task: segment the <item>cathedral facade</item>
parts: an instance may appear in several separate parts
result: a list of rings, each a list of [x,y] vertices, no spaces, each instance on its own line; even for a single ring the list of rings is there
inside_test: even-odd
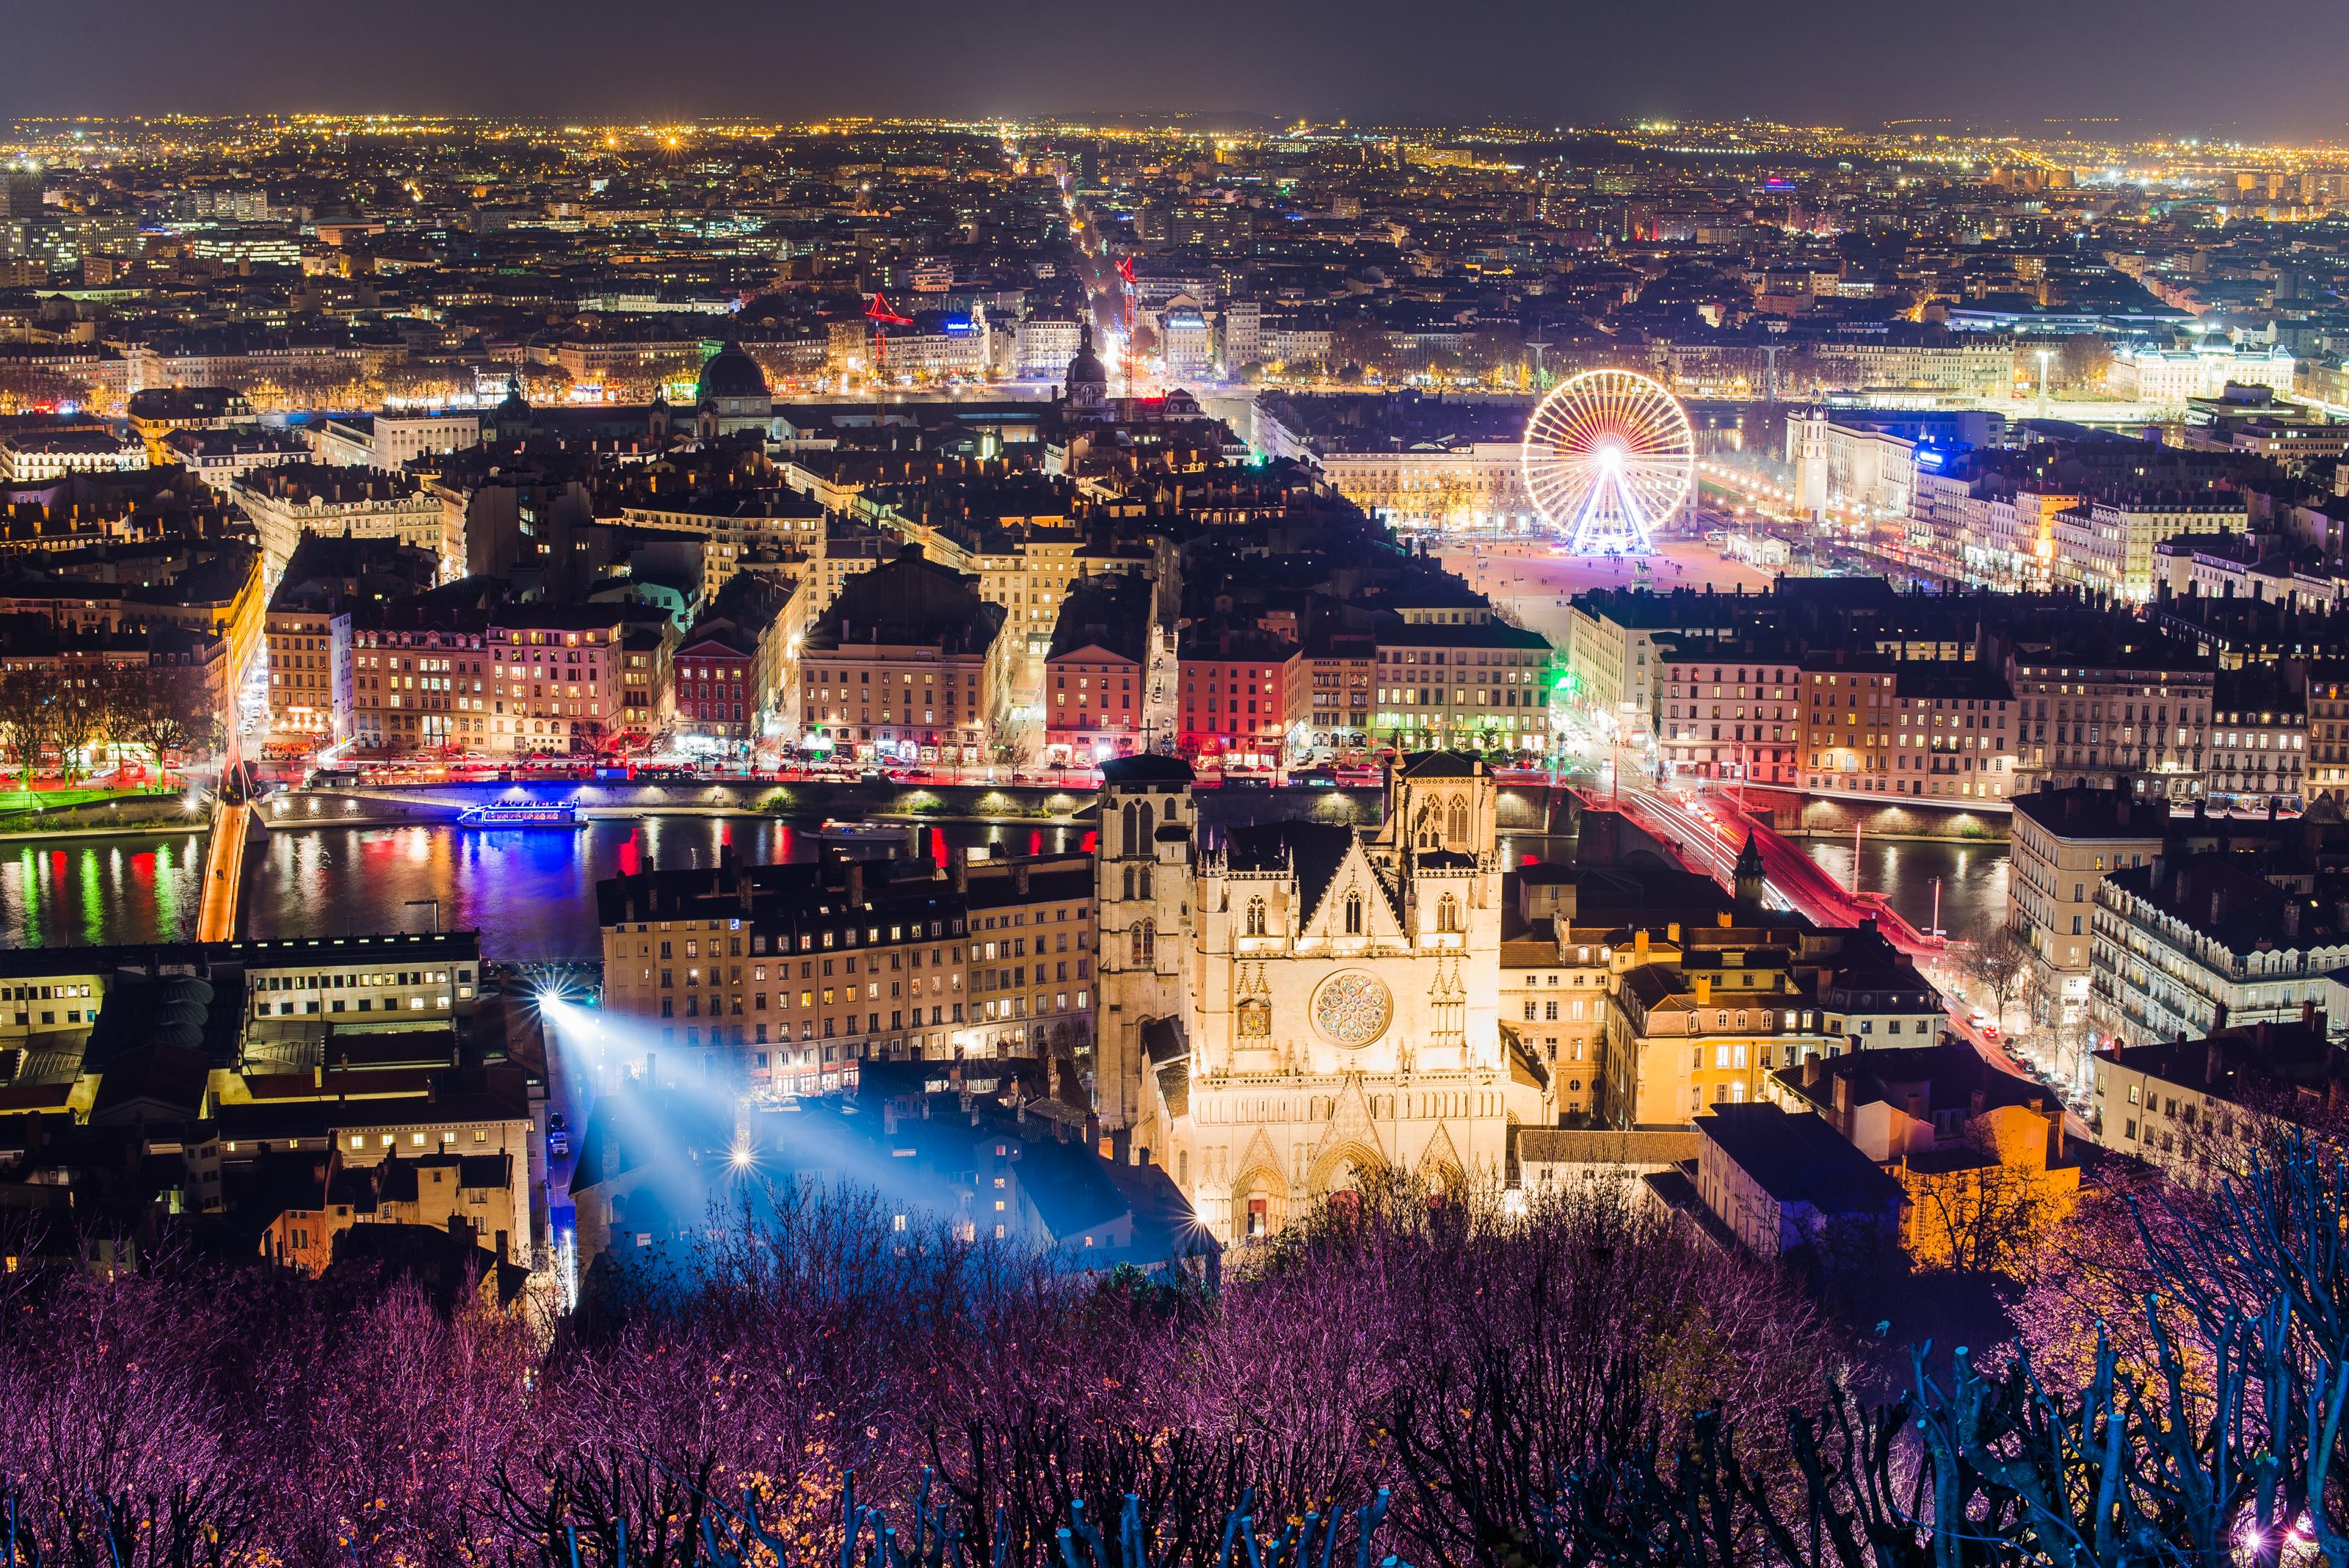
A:
[[[1207,1227],[1226,1242],[1270,1233],[1379,1166],[1410,1169],[1437,1190],[1498,1178],[1506,1164],[1510,1126],[1554,1119],[1548,1076],[1503,1026],[1498,1012],[1502,886],[1493,781],[1478,762],[1446,753],[1423,753],[1390,774],[1385,824],[1371,837],[1349,826],[1297,820],[1234,828],[1211,844],[1200,843],[1187,767],[1162,756],[1105,763],[1099,867],[1101,1048],[1096,1078],[1105,1122],[1131,1127],[1134,1142],[1173,1176]]]

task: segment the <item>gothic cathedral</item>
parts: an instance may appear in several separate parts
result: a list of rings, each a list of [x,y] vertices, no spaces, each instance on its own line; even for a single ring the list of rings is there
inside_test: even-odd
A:
[[[1500,1176],[1513,1124],[1546,1125],[1555,1118],[1547,1077],[1502,1027],[1498,1014],[1501,895],[1494,784],[1479,762],[1441,752],[1415,756],[1390,773],[1385,824],[1369,839],[1355,827],[1295,820],[1231,829],[1210,846],[1199,837],[1189,768],[1163,755],[1119,759],[1104,764],[1098,869],[1100,1022],[1095,1090],[1105,1125],[1132,1127],[1134,1142],[1174,1177],[1210,1231],[1226,1241],[1269,1233],[1376,1165],[1408,1168],[1437,1189]]]

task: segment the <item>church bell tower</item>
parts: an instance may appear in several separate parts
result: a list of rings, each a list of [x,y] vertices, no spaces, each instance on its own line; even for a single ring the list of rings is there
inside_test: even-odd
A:
[[[1173,757],[1146,753],[1102,763],[1096,867],[1097,1017],[1093,1096],[1103,1128],[1132,1126],[1143,1105],[1142,1028],[1154,1020],[1179,1017],[1182,1008],[1183,955],[1195,826],[1190,766]]]

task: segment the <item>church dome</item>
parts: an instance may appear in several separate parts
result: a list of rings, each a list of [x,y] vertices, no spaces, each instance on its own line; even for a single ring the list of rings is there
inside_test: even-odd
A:
[[[771,391],[759,365],[736,342],[730,338],[724,347],[703,364],[697,387],[697,400],[705,405],[719,400],[771,400]]]
[[[1080,348],[1067,368],[1067,386],[1071,392],[1081,386],[1096,387],[1105,390],[1108,384],[1108,375],[1102,361],[1093,350],[1092,329],[1088,327],[1081,331]]]

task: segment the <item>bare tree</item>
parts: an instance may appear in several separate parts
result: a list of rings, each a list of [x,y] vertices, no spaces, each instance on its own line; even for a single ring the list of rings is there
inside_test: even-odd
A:
[[[2003,1163],[1989,1140],[1977,1136],[1933,1168],[1914,1169],[1907,1184],[1910,1202],[1909,1254],[1920,1271],[2004,1274],[2020,1278],[2030,1274],[2055,1226],[2068,1211],[2067,1193],[2061,1192],[2045,1174]]]
[[[90,746],[97,732],[97,693],[90,689],[89,677],[78,677],[59,683],[50,712],[51,742],[59,754],[59,772],[69,784],[80,775],[84,752]]]
[[[140,700],[133,711],[132,733],[151,751],[158,771],[164,769],[167,753],[191,750],[217,742],[223,726],[218,697],[204,673],[190,666],[148,666],[140,682]]]
[[[1992,1001],[1994,1022],[2003,1030],[2009,1006],[2027,994],[2033,960],[2029,946],[2013,929],[2002,927],[1981,942],[1966,965],[1968,975]]]
[[[88,690],[92,744],[103,748],[109,767],[119,772],[121,744],[130,736],[135,725],[135,714],[143,699],[140,691],[144,667],[101,662],[90,677]]]
[[[2060,347],[2058,362],[2063,381],[2071,388],[2092,390],[2102,388],[2112,361],[2111,345],[2105,337],[2093,334],[2082,334],[2065,337]]]
[[[51,672],[24,668],[0,676],[0,752],[17,770],[28,788],[52,732],[57,690]]]

